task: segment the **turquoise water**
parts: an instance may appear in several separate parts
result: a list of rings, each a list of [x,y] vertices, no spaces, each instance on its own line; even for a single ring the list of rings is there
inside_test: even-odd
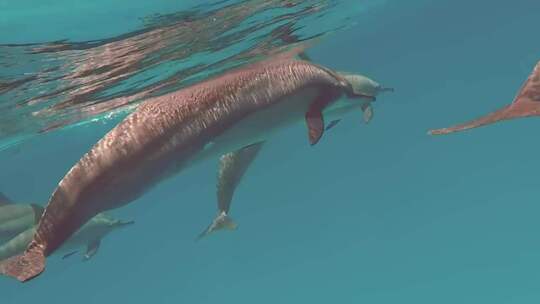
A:
[[[119,218],[136,220],[135,225],[106,237],[97,256],[84,264],[78,256],[64,260],[52,256],[43,275],[25,285],[4,277],[0,281],[0,303],[206,303],[538,303],[540,277],[537,192],[538,148],[533,135],[540,122],[534,118],[503,123],[449,136],[431,137],[425,134],[428,129],[447,126],[483,115],[509,103],[539,58],[538,1],[366,1],[350,20],[339,16],[351,13],[349,4],[328,9],[332,24],[306,20],[305,36],[333,31],[308,52],[314,61],[329,67],[367,75],[397,90],[376,100],[374,120],[367,126],[352,114],[326,134],[316,147],[308,147],[303,128],[294,128],[278,136],[263,150],[237,191],[231,215],[239,223],[238,231],[219,233],[198,243],[193,240],[215,215],[215,176],[217,161],[203,163],[166,182],[129,206],[113,212]],[[156,13],[171,13],[191,7],[189,3],[157,2],[120,2],[111,8],[106,2],[65,7],[59,0],[39,5],[26,3],[12,4],[0,1],[0,44],[42,43],[67,38],[73,41],[104,39],[138,29],[140,18]],[[13,148],[0,152],[0,190],[18,201],[44,203],[63,175],[117,120],[106,120],[33,136],[44,123],[32,121],[5,134],[6,141],[33,134],[16,152]],[[140,92],[141,87],[126,85],[123,94]],[[254,41],[249,38],[229,45],[232,49]],[[17,94],[16,89],[0,96],[0,103],[9,103],[8,94]],[[18,112],[9,112],[9,120],[21,123]],[[31,71],[43,68],[42,61],[31,62]],[[2,77],[13,77],[18,73],[8,69]],[[178,62],[160,62],[175,69]],[[75,56],[85,56],[82,49]],[[53,116],[46,121],[64,118]]]

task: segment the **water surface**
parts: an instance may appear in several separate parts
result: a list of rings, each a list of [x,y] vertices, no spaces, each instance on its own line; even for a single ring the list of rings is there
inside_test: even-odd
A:
[[[65,172],[140,99],[137,94],[157,94],[180,87],[246,61],[258,59],[267,50],[329,32],[309,53],[315,61],[332,68],[365,74],[397,90],[376,101],[374,120],[366,127],[359,113],[350,115],[324,136],[316,147],[309,147],[302,126],[281,134],[264,149],[238,190],[231,214],[240,225],[237,232],[218,234],[202,242],[193,241],[214,215],[216,161],[206,162],[165,183],[114,215],[136,221],[136,225],[106,238],[96,258],[83,264],[78,256],[64,261],[51,257],[46,274],[26,285],[7,279],[0,280],[1,303],[16,304],[37,303],[331,303],[539,303],[540,257],[538,182],[540,145],[534,140],[540,120],[533,118],[503,123],[452,136],[427,137],[427,129],[450,125],[480,116],[510,102],[540,56],[538,33],[538,1],[391,1],[305,1],[291,6],[283,1],[220,2],[194,6],[195,2],[131,1],[72,4],[62,1],[50,1],[40,4],[0,2],[1,81],[4,85],[0,100],[3,145],[28,137],[16,152],[13,147],[0,154],[0,190],[20,201],[44,203]],[[209,18],[225,10],[233,16],[214,28]],[[196,36],[183,29],[186,23],[197,24],[201,30]]]

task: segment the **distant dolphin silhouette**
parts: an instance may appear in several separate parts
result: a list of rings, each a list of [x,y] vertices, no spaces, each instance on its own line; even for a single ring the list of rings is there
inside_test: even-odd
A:
[[[111,232],[124,227],[134,224],[134,221],[124,221],[115,219],[103,213],[100,213],[87,222],[62,245],[55,253],[62,254],[64,259],[71,256],[79,251],[81,247],[86,247],[83,256],[83,260],[86,261],[90,259],[98,252],[102,239]],[[5,259],[23,253],[32,240],[37,228],[35,226],[20,233],[10,240],[0,246],[0,259]]]
[[[140,104],[136,109],[92,147],[67,173],[53,193],[40,221],[33,239],[23,254],[7,259],[0,264],[0,272],[24,282],[42,273],[45,267],[45,258],[59,248],[66,240],[92,217],[103,211],[123,206],[140,197],[162,181],[177,174],[192,162],[211,156],[219,156],[260,141],[281,127],[300,118],[304,119],[307,127],[309,143],[314,146],[323,135],[325,128],[323,111],[332,106],[352,107],[360,107],[361,103],[355,100],[365,96],[356,90],[346,78],[324,67],[293,58],[298,53],[295,49],[286,55],[278,55],[261,62],[250,65],[172,93],[150,99]],[[339,98],[344,95],[351,98],[344,101]]]
[[[429,134],[436,135],[446,134],[470,129],[504,120],[508,120],[521,117],[536,116],[540,115],[540,60],[516,96],[511,104],[497,111],[473,121],[452,127],[433,130],[429,131]]]
[[[9,237],[1,239],[0,252],[0,260],[5,259],[23,252],[31,241],[36,230],[36,225],[44,209],[37,204],[16,204],[10,199],[2,193],[0,193],[0,235],[5,236],[9,233]],[[63,244],[59,251],[63,251],[65,254],[64,258],[70,256],[81,247],[86,246],[86,250],[83,259],[87,260],[94,256],[98,250],[102,239],[108,234],[114,230],[133,224],[133,221],[124,221],[115,219],[103,213],[99,213],[84,225]]]
[[[6,242],[22,232],[35,226],[39,220],[43,212],[43,207],[36,204],[15,204],[12,200],[2,193],[0,193],[0,243]]]

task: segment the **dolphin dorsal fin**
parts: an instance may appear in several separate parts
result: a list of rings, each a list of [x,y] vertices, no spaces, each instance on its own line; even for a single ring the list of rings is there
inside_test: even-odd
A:
[[[261,62],[272,61],[282,59],[300,59],[308,61],[312,60],[306,55],[306,51],[318,43],[322,38],[320,37],[315,37],[308,40],[276,48],[269,53],[266,59],[259,61]]]
[[[13,201],[4,194],[1,191],[0,194],[0,206],[11,204],[13,204]]]
[[[296,56],[302,60],[310,62],[313,62],[312,58],[307,54],[305,50],[301,52]]]
[[[429,134],[434,135],[446,134],[478,127],[494,123],[499,121],[512,119],[522,117],[536,116],[540,115],[540,61],[539,61],[526,81],[516,95],[512,103],[490,114],[470,122],[447,128],[433,130],[429,131]]]

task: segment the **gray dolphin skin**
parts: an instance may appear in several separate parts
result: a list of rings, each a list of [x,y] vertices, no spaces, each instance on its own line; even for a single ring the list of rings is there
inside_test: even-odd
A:
[[[218,214],[206,230],[199,235],[198,240],[218,230],[224,229],[235,230],[237,226],[228,214],[234,193],[245,173],[264,145],[264,142],[259,142],[245,147],[233,152],[228,153],[220,157],[219,164],[217,190]]]
[[[32,240],[23,254],[4,260],[0,265],[0,272],[24,282],[36,277],[45,270],[45,259],[55,251],[84,224],[98,213],[123,206],[137,199],[162,181],[175,175],[191,163],[212,156],[219,156],[263,140],[270,134],[293,121],[303,119],[307,126],[309,143],[314,146],[321,138],[325,129],[323,111],[328,108],[351,107],[361,107],[359,99],[363,97],[345,77],[324,67],[288,56],[280,55],[224,74],[169,94],[146,100],[91,148],[66,174],[52,194]]]
[[[36,204],[24,204],[16,203],[5,195],[0,192],[0,236],[3,236],[0,240],[0,260],[22,253],[33,238],[38,221],[43,212],[43,208]],[[131,225],[135,221],[124,221],[115,219],[104,213],[100,213],[94,217],[79,229],[73,236],[69,238],[57,252],[64,253],[68,256],[75,250],[85,246],[87,247],[84,256],[84,260],[88,260],[96,253],[102,239],[112,231]]]
[[[111,232],[133,224],[135,221],[123,221],[115,219],[103,213],[99,213],[84,225],[59,248],[55,253],[62,254],[64,259],[79,251],[81,247],[86,247],[85,252],[83,256],[83,260],[88,260],[94,256],[98,251],[102,239]],[[0,259],[5,259],[24,252],[30,242],[31,242],[36,231],[36,225],[21,232],[10,240],[0,246]]]
[[[224,229],[229,230],[236,230],[237,224],[233,221],[229,215],[230,208],[235,191],[249,167],[259,153],[263,146],[264,142],[258,142],[242,148],[236,151],[228,153],[220,157],[218,174],[217,189],[217,204],[218,210],[217,215],[211,223],[197,238],[200,239],[209,235],[214,232]],[[368,77],[361,75],[342,72],[337,73],[349,82],[353,90],[357,96],[365,100],[360,106],[363,113],[364,122],[369,123],[373,116],[372,103],[381,92],[393,92],[394,88],[386,88]],[[325,116],[334,118],[326,128],[326,131],[338,124],[343,115],[357,108],[357,106],[345,106],[337,104],[338,105],[325,110]],[[311,61],[306,54],[301,53],[298,58]]]
[[[43,212],[43,207],[35,204],[15,204],[12,200],[2,193],[0,193],[0,243],[6,242],[22,232],[35,226],[39,220]]]

